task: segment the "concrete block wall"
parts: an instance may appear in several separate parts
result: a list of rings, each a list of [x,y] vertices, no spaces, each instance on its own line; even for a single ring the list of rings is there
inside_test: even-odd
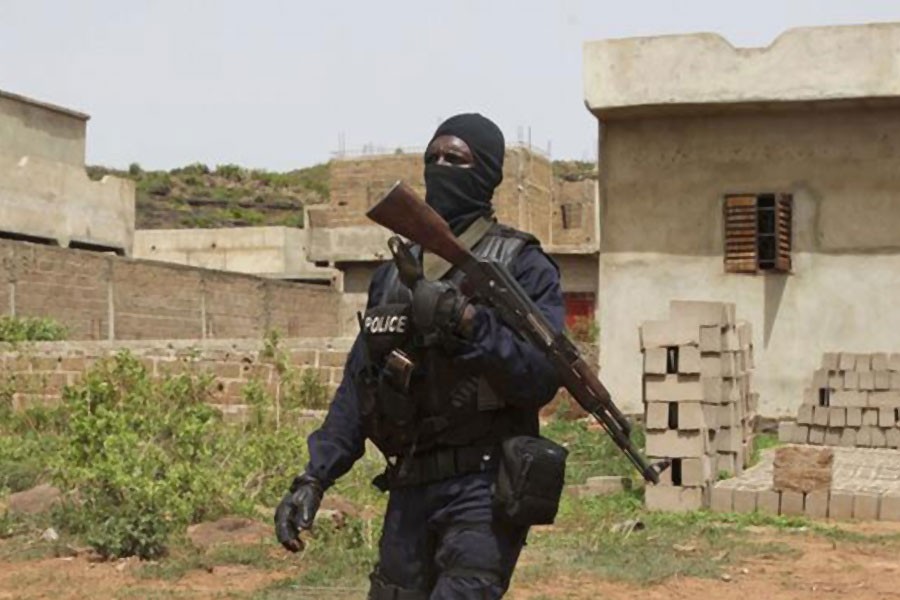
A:
[[[806,444],[853,447],[900,448],[900,353],[824,353],[820,368],[813,373],[811,384],[806,390],[795,421],[783,421],[778,428],[781,441]]]
[[[72,340],[183,339],[262,337],[269,329],[276,329],[286,337],[331,337],[340,335],[339,295],[335,290],[321,286],[283,282],[246,275],[130,259],[99,253],[4,240],[0,240],[0,307],[2,314],[53,318],[66,325]]]
[[[0,344],[0,391],[9,391],[12,395],[14,407],[20,409],[30,406],[51,404],[59,401],[66,386],[78,382],[89,368],[99,360],[125,350],[136,356],[152,376],[188,372],[211,375],[214,379],[210,401],[219,406],[226,414],[238,416],[247,410],[242,391],[252,381],[274,394],[281,380],[273,360],[265,356],[263,340],[161,340],[147,342],[46,342],[16,346]],[[305,370],[313,370],[317,379],[332,394],[340,382],[351,340],[340,338],[320,338],[316,339],[283,339],[278,348],[289,357],[290,364],[302,374]]]
[[[647,456],[653,461],[669,459],[672,466],[664,472],[660,485],[648,487],[645,498],[647,508],[680,511],[694,510],[709,506],[711,488],[719,473],[733,475],[742,471],[750,459],[758,398],[751,390],[752,350],[752,332],[748,323],[735,321],[735,306],[729,303],[672,301],[668,321],[646,321],[641,328],[641,346],[644,360],[643,377]]]

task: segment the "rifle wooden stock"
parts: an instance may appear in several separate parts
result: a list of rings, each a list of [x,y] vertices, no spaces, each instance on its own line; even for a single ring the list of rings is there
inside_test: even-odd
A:
[[[543,314],[517,282],[501,264],[489,261],[479,261],[459,242],[443,219],[419,198],[410,187],[398,181],[379,203],[368,211],[367,216],[375,222],[416,243],[459,268],[489,304],[497,310],[500,316],[510,327],[544,353],[577,403],[595,418],[648,482],[659,483],[659,474],[666,464],[650,465],[630,439],[631,426],[627,419],[614,404],[607,390],[584,361],[576,348],[563,333],[557,333]]]
[[[446,222],[429,206],[404,182],[398,180],[383,198],[366,213],[371,220],[420,245],[424,248],[454,265],[459,266],[473,258],[471,254],[453,234]]]

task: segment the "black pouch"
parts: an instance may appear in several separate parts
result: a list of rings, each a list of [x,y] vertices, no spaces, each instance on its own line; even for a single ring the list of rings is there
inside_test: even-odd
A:
[[[517,436],[505,440],[502,445],[499,470],[493,492],[493,507],[495,514],[515,524],[524,526],[550,524],[554,521],[557,512],[565,478],[565,463],[568,452],[565,448],[545,438],[529,436]]]

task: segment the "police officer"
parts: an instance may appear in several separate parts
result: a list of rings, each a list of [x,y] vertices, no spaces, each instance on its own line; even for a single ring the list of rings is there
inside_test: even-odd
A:
[[[493,310],[461,292],[461,275],[428,252],[420,256],[425,276],[410,288],[405,285],[395,262],[387,262],[373,274],[362,329],[349,354],[343,377],[323,425],[308,438],[310,461],[275,512],[277,538],[288,550],[299,551],[298,530],[310,528],[324,492],[363,455],[365,438],[371,439],[387,458],[386,470],[374,483],[390,493],[379,549],[379,560],[371,575],[370,600],[406,600],[460,598],[500,598],[507,588],[529,527],[505,520],[492,505],[492,487],[496,479],[500,442],[514,435],[538,435],[538,410],[556,393],[560,382],[545,356],[510,330]],[[459,114],[440,124],[425,152],[426,201],[477,256],[502,262],[554,327],[562,330],[564,311],[557,266],[544,254],[536,238],[495,222],[491,197],[501,181],[505,144],[500,128],[480,114]]]

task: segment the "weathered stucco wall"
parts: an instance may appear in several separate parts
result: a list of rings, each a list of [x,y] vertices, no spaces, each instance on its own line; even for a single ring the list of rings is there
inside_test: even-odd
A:
[[[0,90],[0,153],[16,156],[32,156],[83,168],[85,156],[85,142],[87,115],[36,101]]]
[[[135,219],[135,191],[133,181],[108,176],[98,183],[89,179],[84,168],[86,115],[0,91],[0,234],[36,238],[54,242],[61,246],[77,245],[113,250],[126,255],[131,254]]]
[[[335,274],[333,269],[318,266],[307,260],[308,230],[278,226],[207,229],[141,230],[135,231],[134,257],[199,267],[252,274],[281,279],[308,280],[330,282]]]
[[[740,317],[753,322],[757,362],[755,385],[761,396],[760,413],[769,416],[793,414],[802,399],[802,390],[824,351],[900,351],[900,309],[900,168],[900,108],[809,110],[799,109],[765,113],[613,120],[606,122],[601,142],[601,257],[600,264],[601,360],[603,379],[626,409],[637,413],[640,407],[641,365],[637,330],[643,320],[663,318],[670,299],[704,299],[736,302]],[[785,191],[794,194],[793,273],[760,275],[724,274],[722,197],[726,193]]]

